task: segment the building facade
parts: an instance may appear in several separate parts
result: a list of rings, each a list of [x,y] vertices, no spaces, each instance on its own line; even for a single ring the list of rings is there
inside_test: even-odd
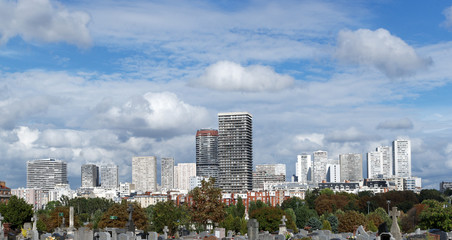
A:
[[[363,179],[362,154],[354,153],[350,153],[346,154],[340,154],[339,157],[340,170],[341,172],[340,174],[341,182],[348,181],[358,181]]]
[[[81,166],[81,187],[84,188],[91,188],[98,187],[99,185],[99,167],[93,164],[85,164]]]
[[[246,112],[235,112],[231,113],[218,113],[219,128],[218,145],[219,173],[219,186],[223,191],[230,192],[240,192],[252,190],[253,152],[252,119],[252,115]]]
[[[9,200],[11,196],[11,189],[7,187],[5,182],[4,181],[0,181],[0,204],[6,204]],[[1,225],[0,227],[2,227]]]
[[[141,157],[132,157],[132,182],[135,186],[136,191],[149,192],[157,192],[157,158],[154,156],[143,156]]]
[[[199,129],[196,134],[196,170],[197,176],[210,178],[211,177],[217,179],[219,171],[218,150],[218,130],[210,129]]]
[[[328,162],[328,155],[327,151],[315,151],[313,154],[313,175],[312,173],[313,183],[316,184],[323,182],[321,181],[326,181],[327,167],[326,169]]]
[[[197,175],[196,170],[196,163],[179,163],[178,165],[174,167],[176,188],[180,190],[184,190],[188,191],[190,188],[190,177],[196,176]]]
[[[119,181],[118,166],[113,164],[108,164],[110,165],[101,165],[100,169],[101,175],[101,187],[105,189],[109,189],[118,188],[119,186]]]
[[[256,165],[256,172],[266,172],[267,174],[274,175],[284,175],[285,178],[286,174],[286,165],[284,164],[258,164],[260,165]]]
[[[174,188],[174,158],[162,158],[161,161],[161,188],[164,189],[169,190]]]
[[[411,177],[411,147],[410,140],[398,139],[393,142],[393,161],[394,175],[397,177],[402,177],[407,178]]]
[[[67,163],[63,161],[49,158],[51,159],[41,159],[37,160],[27,161],[27,188],[38,188],[42,189],[46,191],[54,189],[56,184],[67,184]]]
[[[297,155],[296,170],[296,175],[298,182],[302,183],[303,184],[311,183],[312,181],[313,162],[312,161],[311,155],[307,154],[299,154],[301,155]]]

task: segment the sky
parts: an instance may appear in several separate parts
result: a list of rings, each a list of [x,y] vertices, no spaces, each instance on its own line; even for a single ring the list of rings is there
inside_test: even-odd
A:
[[[119,165],[120,182],[131,181],[131,160],[133,156],[175,157],[176,163],[195,162],[195,133],[200,128],[218,128],[217,114],[221,112],[250,112],[253,116],[253,130],[254,164],[286,163],[288,176],[294,174],[296,155],[325,149],[333,160],[343,153],[362,153],[364,163],[366,153],[381,145],[389,145],[398,138],[409,138],[412,144],[412,175],[422,178],[423,188],[439,188],[440,181],[452,181],[452,41],[452,5],[446,1],[397,0],[353,1],[242,1],[208,0],[182,1],[107,1],[0,0],[0,164],[0,178],[11,188],[26,187],[26,161],[54,157],[68,162],[68,181],[73,189],[80,187],[80,166],[86,163]]]

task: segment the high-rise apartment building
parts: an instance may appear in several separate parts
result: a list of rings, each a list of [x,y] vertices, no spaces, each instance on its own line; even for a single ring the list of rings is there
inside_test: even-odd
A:
[[[67,184],[67,163],[63,161],[59,160],[51,159],[42,159],[38,160],[27,161],[27,188],[39,188],[48,191],[54,189],[56,184]]]
[[[217,179],[219,171],[218,150],[218,130],[210,129],[199,129],[196,134],[196,170],[197,176],[210,178],[211,177]]]
[[[274,175],[282,175],[286,176],[286,165],[284,164],[258,164],[260,165],[256,165],[256,172],[266,172],[267,174]]]
[[[301,155],[297,155],[296,169],[296,173],[295,174],[297,178],[298,182],[305,184],[311,183],[312,181],[313,162],[310,154],[299,154]]]
[[[111,189],[118,188],[119,184],[118,166],[113,164],[109,164],[107,165],[101,165],[100,169],[101,175],[100,180],[101,178],[101,187],[105,189]]]
[[[93,164],[85,164],[81,166],[81,187],[84,188],[93,188],[99,186],[99,167]]]
[[[320,183],[327,180],[326,178],[327,170],[328,159],[328,155],[327,151],[315,151],[313,154],[313,182],[316,184]]]
[[[161,188],[164,189],[169,190],[174,188],[174,158],[162,158],[161,161]]]
[[[153,192],[157,191],[157,158],[154,156],[145,156],[141,157],[132,157],[132,184],[134,184],[137,191],[148,192],[146,191]]]
[[[196,170],[196,163],[179,163],[178,165],[174,167],[175,179],[175,184],[177,189],[184,190],[190,190],[190,178],[195,176],[197,175]]]
[[[384,178],[389,178],[393,176],[393,160],[391,148],[390,146],[380,146],[378,147],[377,147],[376,151],[382,153],[382,173]]]
[[[333,163],[331,160],[327,165],[327,180],[325,181],[335,183],[340,182],[341,178],[340,180],[340,164],[336,163]]]
[[[393,161],[394,175],[397,177],[407,177],[407,178],[411,177],[411,147],[410,140],[398,139],[393,142]]]
[[[253,162],[252,115],[246,112],[235,112],[231,113],[218,113],[219,127],[218,145],[219,173],[219,185],[222,190],[228,192],[238,192],[251,191],[253,182],[252,180]]]
[[[367,155],[367,168],[368,178],[372,179],[381,178],[383,177],[383,156],[382,152],[376,151],[374,152],[368,152]]]
[[[362,154],[354,153],[351,153],[347,154],[340,154],[339,156],[340,172],[341,183],[347,180],[350,181],[358,181],[363,179],[362,158]]]

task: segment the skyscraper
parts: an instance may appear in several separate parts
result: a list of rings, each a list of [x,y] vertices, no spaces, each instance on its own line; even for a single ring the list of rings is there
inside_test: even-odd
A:
[[[274,175],[283,175],[285,178],[286,174],[286,165],[284,164],[258,164],[260,165],[256,165],[256,172],[266,172],[267,174]]]
[[[196,164],[194,163],[179,163],[178,165],[174,167],[175,184],[176,186],[175,187],[181,190],[189,190],[190,188],[190,177],[193,177],[197,175],[196,168]]]
[[[113,189],[118,187],[119,185],[118,166],[113,164],[109,164],[107,165],[101,165],[100,169],[101,175],[101,187],[107,189]]]
[[[331,160],[327,165],[327,182],[336,182],[334,183],[340,182],[340,164],[336,162],[337,163],[333,163]]]
[[[362,158],[362,154],[354,153],[350,153],[348,154],[340,154],[339,156],[340,172],[340,176],[341,182],[346,181],[344,180],[353,181],[363,180]]]
[[[381,177],[383,177],[383,153],[378,151],[374,151],[376,152],[368,152],[367,155],[367,165],[368,169],[367,174],[368,172],[368,178],[373,179]]]
[[[326,181],[327,168],[328,160],[328,155],[327,151],[315,151],[313,154],[313,172],[312,176],[313,178],[313,182],[317,184],[320,183],[325,180]]]
[[[393,142],[393,154],[394,162],[393,160],[394,175],[397,177],[411,177],[411,147],[410,140],[398,139]]]
[[[67,163],[63,161],[59,160],[51,159],[42,159],[38,160],[27,161],[27,188],[40,188],[46,191],[54,189],[56,184],[67,184]]]
[[[143,157],[132,157],[132,182],[135,186],[135,190],[144,192],[148,191],[153,192],[157,191],[157,160],[155,156],[147,156]]]
[[[164,189],[169,190],[174,188],[174,158],[162,158],[161,161],[161,188]]]
[[[246,112],[235,112],[231,113],[218,113],[219,125],[218,148],[219,170],[219,185],[222,190],[228,192],[240,192],[252,190],[253,153],[252,136],[252,115]]]
[[[96,165],[92,164],[85,164],[81,166],[81,187],[84,188],[93,188],[99,186],[99,169]]]
[[[206,177],[211,177],[217,179],[219,170],[218,153],[218,130],[210,129],[199,129],[196,134],[196,172],[197,176]]]
[[[312,159],[310,154],[299,154],[301,155],[297,155],[296,170],[296,174],[298,181],[299,182],[305,184],[312,182],[312,172],[313,164]]]
[[[382,171],[383,177],[389,178],[393,176],[394,175],[393,170],[393,160],[391,148],[390,146],[378,146],[376,150],[377,152],[381,152],[382,154]]]

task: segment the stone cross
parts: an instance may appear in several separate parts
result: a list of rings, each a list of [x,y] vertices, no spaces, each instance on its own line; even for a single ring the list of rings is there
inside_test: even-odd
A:
[[[135,226],[132,218],[132,214],[134,209],[133,210],[133,205],[131,204],[129,204],[128,209],[127,209],[129,213],[129,218],[127,224],[126,222],[126,227],[127,231],[131,232],[135,232]]]
[[[163,233],[164,231],[164,239],[168,239],[167,238],[168,234],[167,236],[169,230],[167,226],[164,226]]]
[[[392,222],[393,220],[390,231],[392,235],[395,239],[396,240],[401,240],[402,238],[402,237],[399,226],[397,220],[397,219],[400,215],[400,211],[397,211],[397,207],[392,207],[392,211],[390,211],[390,215],[392,218]]]
[[[281,220],[282,224],[282,225],[286,226],[287,217],[286,219],[285,215],[284,214]]]
[[[69,216],[69,228],[72,228],[70,229],[74,228],[74,207],[72,206],[70,207]]]

